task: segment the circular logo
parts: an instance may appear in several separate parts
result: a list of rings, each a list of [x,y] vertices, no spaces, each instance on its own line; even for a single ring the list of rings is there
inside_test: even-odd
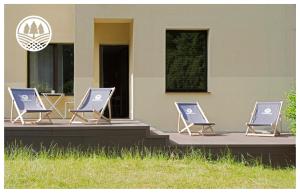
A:
[[[21,100],[24,101],[28,101],[28,96],[26,95],[21,95]]]
[[[16,29],[16,37],[17,41],[21,47],[22,47],[26,50],[34,52],[39,51],[45,48],[49,43],[51,39],[52,35],[51,27],[50,26],[48,22],[43,18],[39,16],[28,16],[21,20]]]
[[[265,110],[264,108],[264,114],[271,114],[272,110],[270,108],[266,108]]]
[[[192,114],[193,112],[194,111],[190,108],[187,108],[186,111],[187,114]]]
[[[94,97],[94,101],[98,101],[102,100],[102,96],[99,94]]]

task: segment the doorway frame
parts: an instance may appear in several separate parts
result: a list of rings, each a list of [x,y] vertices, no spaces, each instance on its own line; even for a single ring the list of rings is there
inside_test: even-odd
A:
[[[93,24],[94,28],[94,43],[95,43],[96,37],[95,29],[96,25],[101,24],[128,24],[129,26],[129,41],[125,43],[121,42],[116,43],[115,41],[103,41],[99,44],[95,44],[94,45],[94,54],[96,50],[99,54],[99,48],[100,44],[104,45],[128,45],[129,47],[129,119],[125,119],[128,120],[134,120],[135,116],[134,115],[134,39],[135,39],[134,35],[135,31],[134,18],[130,17],[111,18],[109,17],[105,18],[101,17],[95,17],[94,20]],[[101,66],[99,64],[101,59],[99,58],[93,58],[98,60],[94,60],[94,65],[98,66],[94,68],[96,70],[94,74],[94,77],[98,79],[98,81],[93,83],[94,85],[99,87],[100,85],[100,70]]]
[[[98,47],[99,51],[99,86],[101,87],[105,86],[102,84],[104,83],[103,74],[103,51],[101,48],[101,46],[127,46],[128,48],[128,118],[113,118],[111,119],[122,120],[133,120],[133,105],[132,107],[133,99],[132,101],[133,94],[132,89],[133,91],[133,74],[131,71],[131,44],[121,44],[117,43],[113,44],[109,44],[103,43],[105,44],[100,43]]]

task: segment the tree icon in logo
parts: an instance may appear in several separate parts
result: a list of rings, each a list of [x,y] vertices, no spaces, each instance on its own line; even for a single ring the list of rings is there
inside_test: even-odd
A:
[[[24,32],[22,33],[27,34],[28,34],[30,29],[28,24],[26,23],[25,27],[24,28]]]
[[[43,26],[40,24],[38,28],[38,30],[39,34],[43,34],[44,32]]]
[[[50,25],[49,24],[44,18],[37,16],[29,16],[25,18],[18,24],[16,31],[16,36],[17,40],[20,45],[20,46],[29,51],[38,51],[44,49],[49,43],[51,39],[52,34]]]
[[[32,34],[33,35],[33,39],[35,39],[35,34],[39,33],[38,32],[37,26],[33,20],[33,23],[31,25],[29,34]]]

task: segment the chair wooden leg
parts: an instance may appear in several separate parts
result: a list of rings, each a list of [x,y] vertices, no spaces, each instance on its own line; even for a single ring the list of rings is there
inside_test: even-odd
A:
[[[279,120],[280,122],[280,133],[282,133],[282,122],[281,115]]]
[[[249,127],[248,125],[246,131],[245,135],[247,136],[248,135]]]
[[[183,123],[185,127],[182,129],[180,129],[180,117],[181,119],[180,115],[179,113],[178,122],[177,129],[179,133],[181,133],[185,131],[186,129],[190,136],[191,134],[192,136],[190,129],[190,127],[194,124],[187,125],[187,124],[183,119]]]
[[[70,113],[74,113],[73,114],[70,120],[69,124],[71,125],[74,120],[76,116],[77,112],[72,112]]]
[[[180,114],[178,114],[177,130],[179,134],[180,132]]]
[[[210,130],[210,134],[215,134],[215,133],[212,126],[210,124],[207,128],[207,130]]]
[[[180,131],[183,132],[184,130],[188,130],[187,131],[190,136],[192,136],[192,133],[190,129],[193,125],[193,124],[186,125],[188,124],[184,123],[185,124],[185,128],[184,128]]]
[[[45,117],[47,117],[49,121],[49,123],[53,124],[51,117],[50,119],[50,114],[51,112],[47,113],[46,112]]]
[[[109,117],[109,123],[111,123],[111,101],[110,99],[108,103]],[[103,113],[104,113],[104,112],[103,111]]]
[[[84,117],[78,114],[76,114],[77,117],[86,122],[89,122],[87,121],[89,120]]]
[[[20,113],[20,119],[23,126],[25,123],[25,122],[22,116],[26,113],[22,113],[21,115]]]
[[[280,132],[277,131],[277,125],[273,125],[272,128],[273,134],[274,136],[279,135],[280,135]]]
[[[42,113],[40,111],[39,115],[39,119],[35,122],[38,123],[42,120]]]
[[[191,137],[192,135],[192,134],[189,127],[187,127],[187,132],[188,132]]]
[[[43,115],[40,111],[39,115],[39,119],[34,122],[35,123],[39,123],[44,119],[48,119],[49,123],[52,124],[53,124],[52,120],[50,116],[50,113],[52,112],[47,112]]]
[[[97,119],[96,124],[99,124],[101,119],[102,118],[108,121],[109,123],[109,119],[102,115],[102,113],[95,112],[93,113],[97,115]]]
[[[202,134],[202,136],[206,134],[210,135],[213,134],[214,136],[215,133],[211,125],[208,126],[202,125],[202,129],[198,132],[201,134]]]
[[[202,128],[199,132],[203,137],[205,130],[205,126],[203,125],[202,124]]]
[[[19,119],[20,119],[20,115],[19,115],[11,122],[14,123]]]
[[[246,135],[248,135],[250,130],[252,132],[255,133],[255,129],[251,126],[247,125],[249,126],[247,126]]]
[[[181,133],[185,131],[186,129],[187,131],[187,127],[182,128],[184,129],[179,130],[179,133]]]
[[[14,104],[12,100],[11,104],[11,108],[10,117],[10,122],[13,122],[13,117],[12,119],[13,115],[13,106]]]
[[[18,120],[20,119],[20,120],[23,126],[25,123],[25,122],[22,116],[26,113],[24,112],[22,113],[21,113],[11,122],[14,123]]]

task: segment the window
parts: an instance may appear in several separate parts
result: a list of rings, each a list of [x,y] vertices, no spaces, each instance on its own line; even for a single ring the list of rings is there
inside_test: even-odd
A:
[[[49,44],[46,48],[40,51],[36,52],[28,52],[28,87],[36,87],[39,92],[50,92],[51,90],[55,90],[55,92],[62,92],[68,95],[73,95],[74,66],[74,49],[73,44]]]
[[[167,30],[166,33],[166,92],[207,92],[207,46],[208,30]]]

